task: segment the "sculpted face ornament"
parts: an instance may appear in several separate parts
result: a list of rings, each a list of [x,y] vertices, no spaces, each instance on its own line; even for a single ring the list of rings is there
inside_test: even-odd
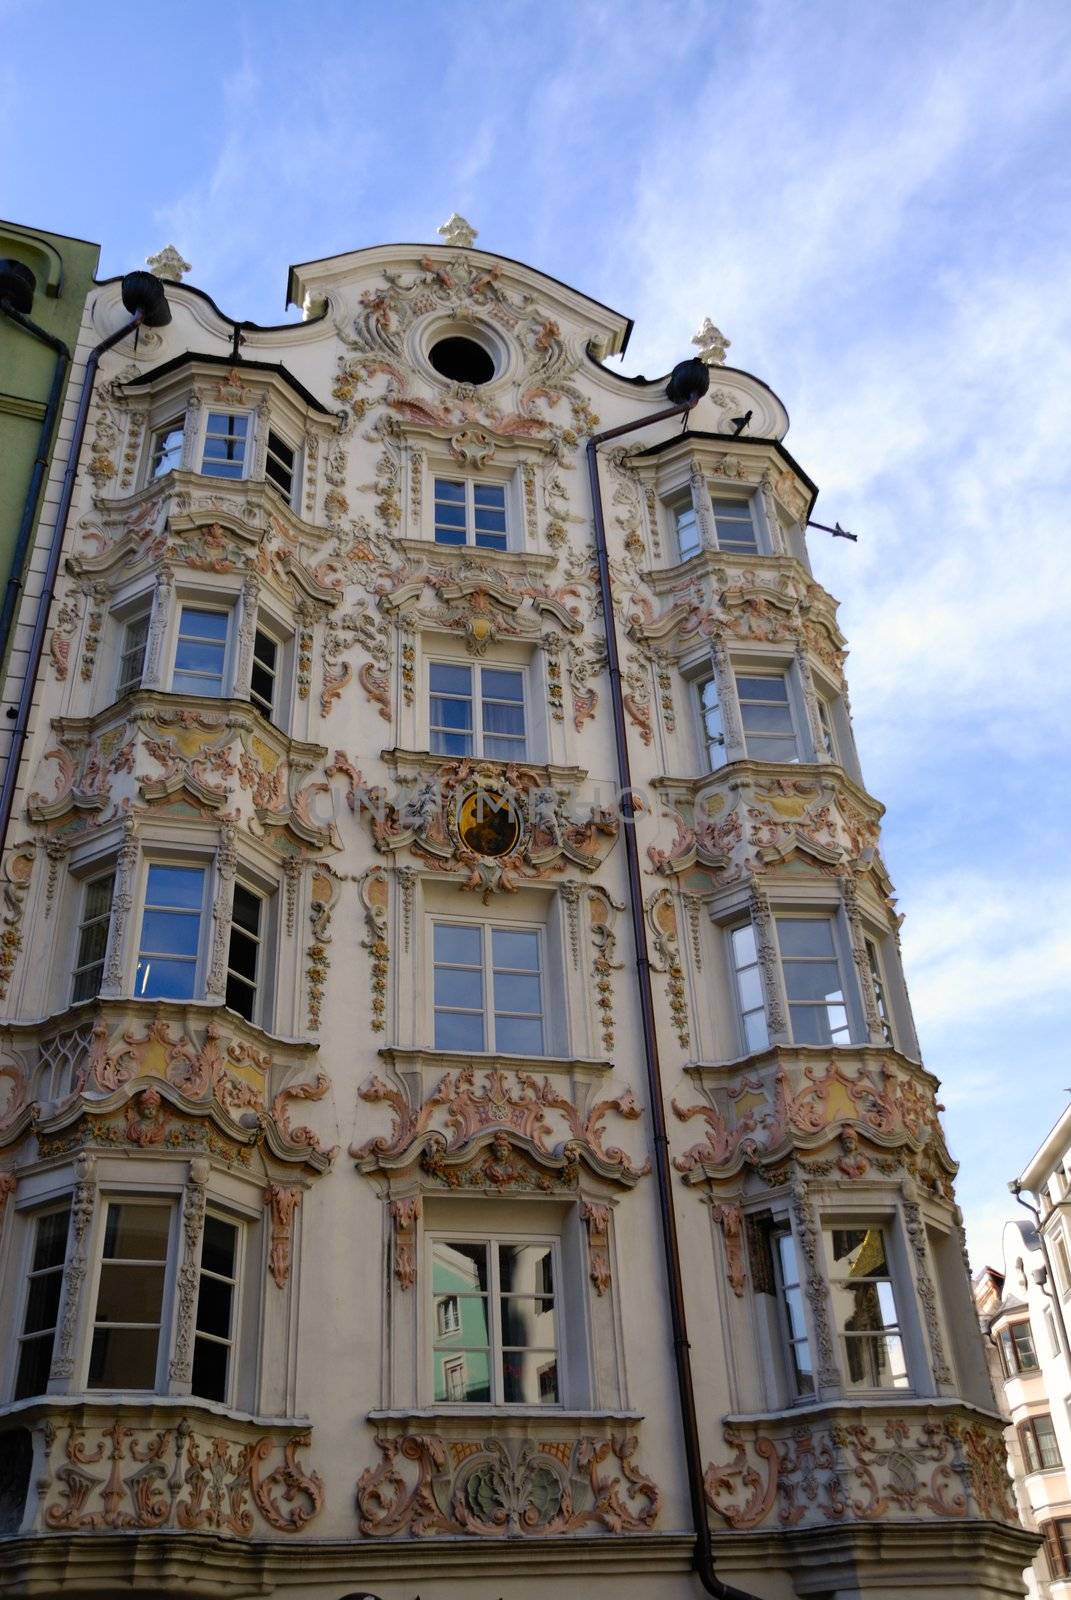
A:
[[[458,835],[464,847],[477,856],[496,857],[510,855],[516,851],[521,839],[522,823],[514,799],[504,792],[481,787],[461,797],[458,805],[456,820]]]

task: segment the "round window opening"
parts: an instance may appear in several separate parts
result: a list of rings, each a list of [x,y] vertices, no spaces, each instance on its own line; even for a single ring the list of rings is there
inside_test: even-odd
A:
[[[484,347],[475,341],[464,336],[452,335],[439,340],[429,349],[428,358],[433,368],[444,377],[454,382],[479,385],[489,382],[495,376],[495,364],[492,357]]]

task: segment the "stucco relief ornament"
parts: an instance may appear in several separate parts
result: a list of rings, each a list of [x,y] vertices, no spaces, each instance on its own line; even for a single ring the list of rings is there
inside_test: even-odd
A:
[[[474,228],[461,216],[455,212],[436,230],[446,246],[470,248],[478,236],[478,230]]]
[[[723,365],[731,343],[713,323],[710,318],[706,317],[691,342],[698,347],[699,359],[707,365]]]
[[[184,276],[192,270],[191,264],[186,261],[173,244],[168,244],[162,250],[146,259],[146,264],[152,272],[162,279],[172,282],[181,282]]]

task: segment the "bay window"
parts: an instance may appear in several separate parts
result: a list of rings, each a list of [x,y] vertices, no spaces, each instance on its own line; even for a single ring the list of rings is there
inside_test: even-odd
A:
[[[696,688],[706,763],[709,770],[713,771],[725,764],[726,758],[724,730],[716,680],[712,675],[697,682]]]
[[[174,1206],[161,1202],[125,1201],[108,1203],[90,1351],[88,1388],[155,1390],[158,1382],[168,1256]]]
[[[82,891],[82,908],[73,973],[71,1000],[76,1002],[95,997],[100,989],[109,930],[115,882],[114,869],[86,882]]]
[[[829,1226],[825,1234],[834,1322],[841,1349],[844,1387],[851,1390],[908,1388],[910,1384],[901,1333],[897,1299],[889,1258],[886,1228],[878,1225]]]
[[[433,989],[435,1048],[452,1050],[491,1051],[532,1056],[544,1055],[544,1011],[542,985],[542,940],[539,928],[497,927],[436,920],[432,927],[434,980]]]
[[[1039,1367],[1029,1320],[1023,1319],[1003,1326],[997,1337],[998,1346],[1005,1377],[1011,1377],[1038,1371]]]
[[[250,441],[249,416],[241,413],[211,411],[206,420],[201,467],[201,474],[232,480],[241,480],[246,474],[247,451]]]
[[[1043,1536],[1050,1577],[1057,1580],[1071,1577],[1071,1519],[1060,1518],[1040,1523],[1039,1530]]]
[[[134,989],[136,998],[192,999],[196,994],[204,903],[206,873],[204,868],[153,863],[148,870]]]
[[[195,1320],[192,1393],[201,1398],[225,1402],[229,1397],[235,1329],[239,1263],[239,1228],[233,1223],[210,1212],[205,1219],[202,1241]]]
[[[712,503],[718,547],[723,550],[751,554],[759,554],[759,548],[753,498],[714,496]]]
[[[788,672],[782,671],[756,671],[737,671],[736,684],[747,753],[754,760],[774,762],[795,763],[801,759],[801,747],[790,691]]]
[[[797,1398],[813,1395],[815,1387],[813,1364],[807,1329],[798,1253],[791,1231],[785,1226],[773,1234],[773,1260],[774,1274],[781,1311],[783,1335],[792,1387]]]
[[[690,497],[675,502],[671,509],[678,557],[681,562],[687,561],[701,549],[700,527],[698,513]]]
[[[455,756],[473,755],[510,761],[524,760],[527,755],[525,674],[524,670],[433,661],[429,665],[429,716],[430,748],[433,753]]]
[[[149,460],[149,479],[153,480],[181,465],[185,435],[185,416],[180,416],[151,431],[150,437]]]
[[[753,924],[749,922],[731,930],[729,937],[737,1006],[742,1031],[744,1050],[749,1053],[765,1049],[769,1042],[761,973]]]
[[[250,687],[250,698],[269,721],[275,721],[276,704],[279,687],[279,677],[281,649],[279,642],[269,633],[259,627],[255,632]]]
[[[69,1201],[58,1208],[39,1214],[34,1223],[35,1234],[21,1332],[18,1341],[18,1364],[14,1396],[16,1400],[44,1393],[47,1389],[54,1348],[69,1229],[70,1205]]]
[[[292,501],[297,479],[297,451],[280,434],[273,430],[268,431],[265,465],[266,480],[276,488],[289,505]]]
[[[1043,1413],[1029,1418],[1017,1425],[1016,1429],[1027,1473],[1050,1470],[1058,1470],[1062,1465],[1058,1443],[1050,1414]]]
[[[840,958],[831,917],[777,916],[776,921],[777,935],[789,1011],[792,1039],[795,1044],[833,1045],[852,1043],[852,1036]]]
[[[261,1022],[266,1008],[268,980],[267,939],[270,909],[264,898],[245,884],[238,882],[234,887],[227,963],[226,1004],[251,1022]]]
[[[435,1403],[479,1405],[560,1405],[559,1342],[556,1297],[558,1273],[555,1240],[450,1237],[430,1239],[433,1346],[433,1396]]]
[[[118,676],[116,686],[116,698],[139,688],[143,677],[150,622],[150,617],[147,611],[126,622],[121,643]]]
[[[230,611],[183,604],[180,614],[171,686],[172,691],[220,698],[224,693]]]

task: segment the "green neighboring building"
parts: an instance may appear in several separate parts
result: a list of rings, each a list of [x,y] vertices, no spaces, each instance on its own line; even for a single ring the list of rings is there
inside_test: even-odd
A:
[[[6,589],[12,572],[18,531],[25,507],[57,359],[55,351],[7,316],[0,316],[0,597]],[[100,245],[0,219],[0,258],[19,262],[33,273],[37,285],[27,317],[73,352],[78,338],[84,306],[99,263]],[[31,548],[40,508],[39,495],[26,556]],[[0,638],[0,667],[8,651],[9,637]],[[59,407],[61,411],[71,366],[67,361]],[[49,459],[55,447],[56,427],[47,444]]]

